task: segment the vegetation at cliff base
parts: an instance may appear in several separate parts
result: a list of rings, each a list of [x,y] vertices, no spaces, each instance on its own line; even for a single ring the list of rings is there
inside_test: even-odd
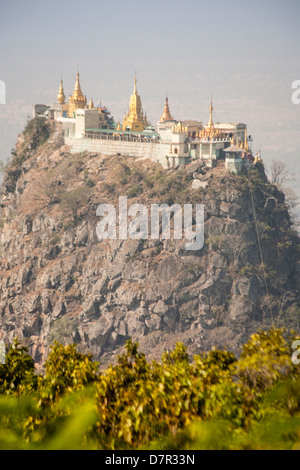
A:
[[[195,356],[191,362],[183,344],[178,343],[173,351],[164,352],[160,362],[149,362],[138,349],[138,344],[128,341],[125,352],[119,357],[117,363],[102,372],[90,354],[81,354],[73,343],[66,346],[54,342],[42,374],[37,374],[32,358],[18,341],[7,347],[6,362],[0,366],[0,449],[160,449],[300,449],[300,368],[292,360],[294,335],[279,329],[272,329],[267,332],[260,332],[252,336],[244,346],[239,359],[227,351],[215,350]]]

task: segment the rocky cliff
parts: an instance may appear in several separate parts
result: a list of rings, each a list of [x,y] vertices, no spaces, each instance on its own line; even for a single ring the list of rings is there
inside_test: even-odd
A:
[[[300,317],[299,294],[300,284],[299,239],[293,230],[283,193],[268,182],[261,164],[247,174],[238,176],[227,173],[222,162],[214,169],[207,169],[199,162],[171,170],[165,170],[159,165],[147,160],[87,153],[71,154],[63,142],[62,131],[58,125],[34,120],[29,123],[18,141],[5,175],[0,198],[1,263],[0,270],[0,329],[3,339],[10,342],[16,335],[28,346],[37,363],[44,361],[52,341],[75,342],[82,351],[90,351],[104,365],[112,361],[129,337],[140,343],[141,350],[151,357],[158,357],[164,348],[172,348],[177,341],[183,341],[191,354],[216,346],[238,351],[239,346],[253,331],[276,324],[299,329]],[[183,240],[99,240],[96,234],[96,208],[103,202],[118,205],[118,197],[127,195],[129,203],[140,202],[148,206],[152,203],[202,203],[205,207],[205,244],[200,251],[187,251]]]

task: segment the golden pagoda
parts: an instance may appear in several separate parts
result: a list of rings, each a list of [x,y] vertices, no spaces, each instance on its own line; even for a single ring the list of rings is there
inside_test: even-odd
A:
[[[249,152],[249,148],[247,134],[247,130],[245,129],[244,144],[244,148],[245,152]]]
[[[61,77],[61,81],[59,91],[57,97],[58,103],[60,104],[64,104],[65,102],[65,97],[63,85],[63,81]]]
[[[123,123],[123,130],[138,131],[143,131],[148,124],[147,120],[147,116],[143,114],[141,99],[137,92],[136,81],[137,83],[136,77],[134,80],[134,90],[132,95],[131,95],[129,107],[127,114],[125,112]]]
[[[89,109],[94,109],[95,108],[92,98],[91,99],[89,103]]]
[[[166,97],[165,102],[164,110],[162,115],[160,119],[160,122],[173,121],[173,119],[170,112],[169,107],[168,101],[168,97]]]
[[[221,132],[215,129],[213,121],[212,112],[213,114],[213,109],[212,98],[211,100],[211,104],[209,109],[210,113],[209,121],[207,125],[208,126],[205,126],[203,130],[200,131],[198,135],[201,138],[206,139],[210,139],[221,136]]]
[[[213,110],[212,98],[211,97],[210,114],[209,121],[206,127],[206,133],[209,137],[210,136],[214,133],[214,125],[212,116]]]
[[[70,96],[69,101],[69,117],[72,118],[76,109],[85,109],[87,106],[87,102],[86,98],[83,94],[81,88],[79,78],[79,72],[77,72],[77,74],[75,86],[74,90],[73,95]]]

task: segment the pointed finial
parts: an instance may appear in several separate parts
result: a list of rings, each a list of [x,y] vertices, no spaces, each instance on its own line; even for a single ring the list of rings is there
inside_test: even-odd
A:
[[[249,148],[247,134],[247,129],[245,129],[244,142],[244,149],[247,153],[249,150]]]
[[[208,121],[207,129],[210,133],[211,132],[214,126],[213,121],[212,115],[213,111],[213,95],[211,95],[211,99],[210,112],[209,123]]]
[[[160,122],[168,121],[172,121],[173,119],[170,112],[168,102],[168,96],[166,96],[165,100],[165,104],[163,113],[160,119]]]
[[[211,94],[211,98],[210,107],[209,109],[211,114],[212,114],[213,108],[213,94]]]
[[[58,96],[57,94],[58,103],[63,104],[64,104],[65,100],[65,98],[63,86],[63,80],[61,75],[60,89],[59,87],[59,89]]]

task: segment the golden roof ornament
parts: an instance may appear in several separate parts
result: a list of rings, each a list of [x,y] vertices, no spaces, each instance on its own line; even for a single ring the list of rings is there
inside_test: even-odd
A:
[[[63,87],[63,81],[61,77],[61,79],[59,91],[57,96],[58,102],[58,103],[63,104],[64,104],[65,100],[64,88]]]
[[[72,97],[76,100],[80,99],[84,99],[80,84],[79,72],[77,72],[76,80],[75,85],[74,91]]]
[[[87,103],[86,96],[83,96],[82,90],[81,89],[79,76],[79,72],[77,71],[75,86],[74,90],[73,95],[70,95],[69,100],[69,117],[72,118],[74,117],[74,112],[75,114],[76,109],[86,109],[87,107]]]
[[[137,80],[135,76],[134,83],[134,89],[132,94],[130,98],[129,109],[127,113],[124,117],[123,124],[123,130],[129,129],[132,131],[143,131],[147,124],[147,119],[146,114],[144,115],[142,107],[141,99],[137,91]]]
[[[207,127],[208,130],[214,129],[212,128],[214,127],[212,115],[213,111],[213,107],[212,96],[211,99],[211,103],[209,111],[210,109],[210,116],[209,121]]]
[[[168,97],[166,95],[164,110],[162,115],[160,119],[160,122],[170,121],[174,120],[173,119],[170,112],[169,107],[168,101]]]
[[[247,152],[249,152],[249,148],[247,134],[247,129],[245,129],[244,144],[244,150]]]

